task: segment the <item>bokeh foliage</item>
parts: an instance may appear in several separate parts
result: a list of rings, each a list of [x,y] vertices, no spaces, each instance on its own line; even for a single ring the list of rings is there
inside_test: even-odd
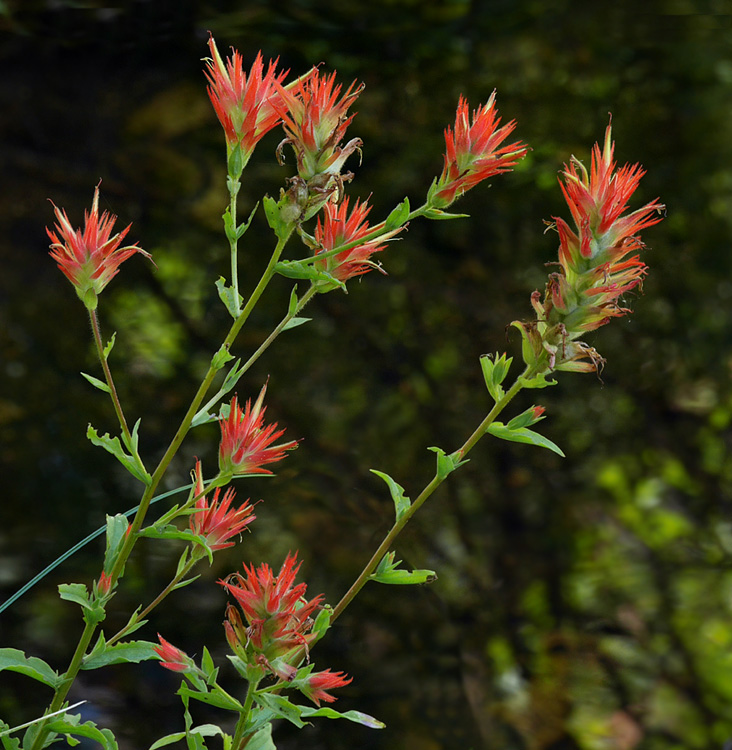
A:
[[[206,98],[201,70],[209,28],[222,50],[234,43],[248,59],[259,49],[300,73],[315,62],[367,83],[351,132],[366,142],[350,193],[372,199],[374,221],[407,195],[417,202],[441,167],[442,133],[462,92],[474,106],[497,88],[499,109],[534,150],[516,172],[477,189],[457,205],[471,220],[415,225],[382,255],[388,278],[375,274],[311,304],[312,323],[291,331],[239,386],[242,399],[255,394],[269,375],[270,413],[304,442],[272,481],[239,485],[240,496],[265,499],[245,543],[172,601],[149,627],[194,654],[206,644],[223,659],[223,594],[213,582],[246,560],[279,563],[289,549],[299,548],[310,590],[337,601],[390,523],[391,503],[369,467],[389,472],[414,495],[431,474],[430,444],[454,450],[486,411],[488,403],[477,362],[480,353],[519,349],[506,324],[530,314],[529,293],[542,285],[557,244],[542,222],[565,212],[555,174],[572,153],[585,160],[612,112],[618,159],[647,167],[637,205],[658,195],[668,207],[668,219],[647,232],[649,275],[632,317],[602,328],[591,341],[609,361],[601,378],[564,374],[557,388],[531,394],[549,409],[543,429],[568,458],[486,439],[412,524],[397,550],[410,565],[435,569],[440,580],[425,589],[367,588],[318,650],[318,661],[355,676],[338,707],[363,709],[387,722],[384,733],[327,724],[298,737],[281,727],[278,747],[511,750],[720,748],[732,734],[732,465],[730,461],[732,301],[732,21],[719,2],[647,3],[632,9],[577,2],[414,0],[247,2],[4,2],[1,41],[0,126],[4,171],[0,192],[0,455],[3,480],[0,584],[7,595],[81,536],[136,502],[137,488],[84,439],[87,421],[106,431],[114,426],[108,405],[77,373],[95,369],[83,308],[47,256],[48,196],[79,220],[102,176],[102,197],[158,263],[130,262],[105,293],[99,309],[106,331],[117,330],[116,377],[131,414],[142,415],[143,451],[160,456],[227,321],[211,283],[228,265],[220,217],[225,202],[223,139]],[[179,726],[167,674],[153,665],[110,669],[105,683],[83,684],[92,709],[134,749]],[[1,617],[3,644],[37,652],[63,668],[79,628],[77,612],[56,599],[55,584],[98,576],[98,547],[72,560]],[[117,618],[156,593],[175,557],[144,548],[130,564],[127,591],[116,598]],[[290,175],[271,158],[278,136],[270,134],[246,171],[241,213]],[[13,723],[33,718],[45,701],[22,680],[2,677],[0,715]],[[285,312],[290,283],[277,282],[237,347],[250,353]],[[216,429],[202,428],[187,443],[169,485],[185,482],[194,457],[213,463]],[[257,279],[270,241],[261,215],[246,236],[241,285]]]

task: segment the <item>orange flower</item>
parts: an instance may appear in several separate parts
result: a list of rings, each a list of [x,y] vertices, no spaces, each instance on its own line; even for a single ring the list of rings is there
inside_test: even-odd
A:
[[[316,255],[332,250],[339,246],[356,242],[382,225],[371,228],[366,220],[371,208],[366,201],[359,203],[358,199],[349,215],[349,199],[345,198],[339,205],[329,202],[324,205],[325,218],[323,222],[319,217],[315,232],[315,238],[319,247]],[[325,271],[339,281],[343,282],[353,277],[366,273],[373,268],[381,271],[380,265],[370,260],[371,255],[384,249],[386,245],[381,243],[397,234],[404,227],[400,227],[382,235],[376,240],[365,241],[341,252],[315,261],[315,268]]]
[[[216,488],[210,505],[203,493],[203,481],[200,461],[196,462],[194,496],[199,496],[195,504],[196,513],[191,514],[189,521],[191,531],[206,538],[207,545],[213,552],[222,549],[235,545],[229,539],[241,533],[256,517],[253,511],[253,507],[247,501],[237,509],[230,510],[230,506],[235,496],[235,491],[231,488],[226,491],[220,503],[219,496],[220,488]]]
[[[131,225],[118,234],[111,235],[117,217],[104,212],[100,216],[98,211],[99,185],[95,190],[91,212],[85,212],[85,223],[83,231],[72,227],[65,211],[53,205],[57,221],[54,232],[47,228],[47,233],[52,242],[50,246],[50,254],[61,270],[76,288],[77,294],[89,310],[96,309],[98,295],[118,272],[120,264],[136,253],[140,253],[150,259],[150,255],[135,244],[127,246],[120,247]]]
[[[294,676],[294,668],[286,662],[287,656],[300,647],[307,647],[313,639],[311,614],[322,605],[322,594],[308,601],[304,598],[308,587],[305,583],[295,584],[295,579],[300,567],[296,555],[288,555],[276,577],[269,565],[263,564],[258,567],[244,565],[245,575],[235,574],[219,582],[236,600],[244,615],[247,625],[243,622],[238,610],[230,604],[227,608],[227,619],[224,624],[228,641],[235,654],[248,664],[258,664],[265,670],[289,680]]]
[[[560,184],[575,224],[574,230],[561,218],[555,218],[559,239],[559,272],[550,274],[543,299],[538,291],[532,294],[532,304],[537,316],[537,322],[514,323],[524,335],[525,355],[535,364],[553,369],[587,372],[597,371],[604,361],[596,351],[578,339],[584,333],[598,328],[630,311],[618,303],[623,294],[639,286],[648,268],[637,255],[627,256],[645,247],[636,233],[661,221],[664,207],[657,199],[627,214],[628,202],[645,172],[638,164],[624,166],[616,171],[611,126],[607,126],[602,151],[599,144],[594,145],[590,172],[574,157],[569,165],[565,165]]]
[[[189,670],[193,665],[193,661],[181,650],[171,644],[158,634],[160,645],[152,649],[157,653],[161,660],[161,666],[175,672],[184,672]]]
[[[527,146],[518,140],[506,146],[500,146],[516,127],[513,120],[501,128],[495,105],[495,90],[486,104],[473,111],[471,124],[468,103],[461,95],[458,105],[454,130],[448,126],[445,131],[446,150],[443,170],[439,180],[434,181],[428,193],[428,201],[431,206],[440,209],[447,207],[478,183],[497,174],[509,171],[527,152]]]
[[[229,159],[238,151],[239,164],[234,165],[234,176],[238,176],[248,161],[256,145],[262,137],[280,123],[280,116],[274,106],[279,97],[277,87],[289,72],[276,70],[278,59],[270,61],[265,74],[261,50],[257,55],[248,75],[244,72],[241,54],[234,49],[231,57],[224,63],[211,36],[208,43],[212,58],[206,60],[207,66],[205,73],[209,82],[208,93],[220,123],[224,129]]]
[[[244,412],[240,409],[236,395],[232,400],[228,416],[219,420],[222,435],[219,450],[219,469],[225,475],[271,474],[272,472],[261,467],[264,465],[278,461],[285,457],[285,452],[296,448],[299,441],[291,441],[276,445],[272,445],[286,430],[277,430],[277,422],[264,427],[264,416],[266,409],[263,405],[267,384],[262,388],[253,408],[251,404],[251,400],[247,400]]]
[[[279,154],[285,144],[290,144],[296,153],[299,177],[306,182],[319,175],[339,175],[346,159],[362,145],[361,139],[354,138],[341,148],[340,144],[355,114],[348,115],[347,111],[362,91],[363,85],[357,86],[354,80],[339,101],[342,85],[335,85],[335,71],[329,76],[320,76],[316,69],[308,78],[300,81],[290,90],[277,86],[281,98],[277,105],[283,121],[283,127],[287,136],[278,149]]]
[[[321,701],[330,703],[335,701],[336,697],[325,691],[345,686],[352,682],[352,678],[346,678],[345,673],[341,672],[333,672],[329,669],[308,675],[298,686],[301,692],[319,706]]]

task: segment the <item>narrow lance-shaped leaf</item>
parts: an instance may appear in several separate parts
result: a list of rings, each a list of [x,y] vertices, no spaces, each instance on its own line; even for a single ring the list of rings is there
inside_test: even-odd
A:
[[[494,422],[487,428],[487,432],[498,438],[509,441],[534,445],[548,449],[565,458],[565,453],[554,443],[540,434],[526,428],[522,428],[514,430],[509,429],[508,426],[500,422]]]
[[[104,382],[95,377],[88,374],[83,371],[79,373],[91,384],[95,387],[102,391],[106,393],[111,394],[111,390],[108,385]]]

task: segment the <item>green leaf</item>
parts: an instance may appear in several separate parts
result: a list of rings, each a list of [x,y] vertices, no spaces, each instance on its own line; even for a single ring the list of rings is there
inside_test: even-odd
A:
[[[370,728],[379,729],[383,729],[386,725],[373,717],[361,712],[353,710],[342,713],[328,707],[313,708],[315,707],[302,707],[301,716],[308,718],[319,717],[323,717],[333,719],[346,719],[353,722],[361,724]]]
[[[152,480],[149,474],[139,460],[125,453],[118,437],[111,438],[108,433],[100,437],[95,429],[89,423],[87,431],[87,438],[95,445],[102,447],[116,457],[125,468],[136,478],[149,486]],[[136,444],[137,440],[137,429],[140,423],[139,419],[133,431],[133,443]]]
[[[305,317],[295,317],[290,320],[283,326],[282,331],[285,331],[299,326],[308,322],[313,319]]]
[[[530,444],[546,448],[554,452],[563,457],[565,456],[561,449],[553,442],[539,434],[526,428],[522,428],[515,430],[511,430],[507,426],[500,422],[494,422],[485,430],[494,436],[504,440],[521,443]]]
[[[18,649],[8,648],[0,648],[0,671],[4,670],[17,672],[25,675],[45,684],[51,688],[56,689],[62,681],[57,672],[51,668],[48,664],[39,658],[35,657],[26,657],[24,653]]]
[[[19,738],[9,736],[11,732],[13,732],[15,728],[11,728],[6,722],[0,720],[0,741],[4,750],[20,750],[20,742]],[[42,720],[42,716],[41,718],[38,720]]]
[[[438,479],[443,480],[451,473],[458,468],[469,461],[469,459],[460,460],[459,451],[453,453],[448,455],[441,448],[432,446],[427,449],[433,451],[437,454],[437,470],[436,472]]]
[[[102,746],[103,750],[118,750],[118,746],[113,733],[108,729],[99,729],[94,723],[90,721],[80,724],[81,714],[71,715],[66,714],[63,718],[55,719],[50,722],[47,726],[49,730],[60,734],[86,737],[97,742]],[[72,743],[67,736],[67,742]]]
[[[227,157],[228,177],[227,182],[234,182],[237,186],[237,192],[238,190],[238,181],[242,173],[245,164],[240,144],[236,143]],[[231,192],[231,185],[229,188]]]
[[[297,283],[293,288],[290,297],[288,305],[288,315],[293,315],[297,312],[299,301],[297,294]]]
[[[170,734],[163,737],[158,740],[150,746],[149,750],[157,750],[162,747],[166,746],[185,738],[186,734],[185,732],[175,732],[177,733]]]
[[[99,641],[92,652],[83,660],[81,669],[90,670],[121,663],[136,663],[159,658],[153,649],[157,644],[141,640],[117,643],[111,646],[104,646],[98,649]]]
[[[314,284],[318,284],[318,292],[326,292],[336,288],[341,288],[344,292],[348,292],[345,283],[325,271],[317,269],[312,263],[307,263],[303,261],[279,261],[275,267],[275,271],[284,277],[301,280],[302,279],[310,280]]]
[[[243,708],[242,704],[229,695],[215,690],[211,692],[204,692],[190,688],[186,685],[182,685],[177,692],[178,695],[194,699],[212,706],[236,712],[241,712]]]
[[[243,298],[239,295],[235,294],[233,287],[227,286],[224,277],[219,277],[215,284],[219,296],[226,308],[234,319],[238,318],[240,311]]]
[[[276,746],[275,746],[271,736],[272,730],[272,726],[270,722],[267,725],[258,731],[248,741],[246,746],[247,750],[276,750]]]
[[[106,545],[104,563],[104,570],[110,572],[124,543],[129,526],[129,519],[123,514],[118,514],[114,516],[107,515],[106,520]]]
[[[113,333],[110,339],[107,343],[103,350],[103,356],[105,360],[107,360],[114,346],[116,338],[116,332]]]
[[[400,485],[392,478],[387,474],[371,468],[371,472],[382,479],[386,483],[388,487],[395,506],[396,516],[398,522],[410,508],[411,504],[410,498],[404,495],[404,488]]]
[[[545,373],[539,373],[539,374],[529,379],[521,377],[521,383],[525,389],[542,389],[547,387],[556,385],[557,381],[553,379],[547,380]]]
[[[111,390],[108,385],[104,382],[84,372],[79,373],[90,383],[95,387],[102,391],[106,393],[111,394]]]
[[[423,215],[425,218],[435,220],[447,220],[461,218],[468,218],[469,214],[455,214],[446,212],[436,208],[428,208]]]
[[[212,359],[211,364],[212,369],[217,371],[234,358],[234,356],[230,354],[227,344],[222,344],[221,346]]]
[[[406,198],[392,210],[385,222],[385,230],[388,232],[404,225],[408,219],[410,211],[410,205],[408,197],[404,197]]]
[[[416,570],[410,571],[398,568],[402,561],[394,561],[395,556],[395,552],[389,552],[381,560],[375,572],[370,576],[370,580],[383,584],[396,585],[409,585],[430,583],[437,579],[435,572],[430,570]]]
[[[305,727],[306,723],[301,720],[300,713],[303,707],[294,704],[283,696],[274,694],[258,692],[254,696],[257,703],[274,712],[280,717],[289,721],[299,728]]]
[[[501,386],[507,375],[512,362],[512,358],[507,358],[505,352],[499,356],[497,353],[494,355],[481,355],[480,362],[485,382],[489,392],[493,399],[497,402],[502,399],[505,394],[504,390]]]
[[[330,627],[330,622],[333,611],[329,604],[324,604],[322,608],[319,612],[312,627],[311,632],[317,636],[315,640],[316,642],[321,639]]]
[[[59,595],[62,600],[73,602],[87,609],[92,609],[91,601],[89,593],[85,584],[77,583],[79,584],[60,584],[58,587]]]

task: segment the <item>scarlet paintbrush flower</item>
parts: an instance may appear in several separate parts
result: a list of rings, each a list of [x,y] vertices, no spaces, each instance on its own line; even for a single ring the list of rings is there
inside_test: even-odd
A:
[[[235,574],[219,582],[236,600],[244,615],[246,627],[236,607],[229,605],[227,609],[227,619],[224,623],[228,642],[235,654],[248,664],[259,664],[264,670],[290,680],[294,674],[294,668],[286,662],[287,655],[302,647],[307,647],[313,640],[311,615],[321,606],[322,594],[309,601],[305,599],[307,588],[305,583],[295,584],[295,579],[300,567],[296,555],[289,554],[276,577],[269,565],[263,564],[258,567],[244,565],[245,575]]]
[[[353,678],[347,678],[343,672],[333,672],[329,669],[326,670],[310,674],[297,685],[300,691],[319,706],[321,701],[331,703],[335,701],[336,697],[329,694],[327,690],[335,689],[350,684]]]
[[[65,211],[53,205],[57,221],[54,231],[46,229],[48,235],[51,240],[50,255],[75,288],[78,296],[89,310],[96,309],[98,295],[118,272],[120,264],[136,253],[152,258],[149,254],[140,248],[136,244],[120,247],[131,225],[115,235],[111,234],[117,217],[104,212],[100,216],[98,208],[99,194],[99,185],[95,190],[91,212],[85,212],[85,222],[83,231],[72,226]]]
[[[171,644],[158,634],[160,645],[152,648],[161,659],[161,666],[175,672],[185,672],[193,666],[193,661],[181,650]]]
[[[319,218],[315,231],[315,237],[318,247],[316,255],[332,250],[342,245],[357,242],[379,227],[370,228],[366,218],[372,208],[365,201],[361,203],[357,200],[349,215],[349,199],[345,198],[339,205],[329,202],[324,205],[324,221]],[[343,282],[355,276],[359,276],[374,268],[381,271],[381,266],[369,259],[373,254],[384,249],[386,245],[381,243],[397,234],[404,227],[383,234],[377,239],[365,241],[341,252],[314,261],[316,268],[329,274],[338,281]],[[325,283],[326,288],[332,288],[332,284]]]
[[[248,399],[242,413],[236,396],[232,399],[228,416],[219,420],[222,435],[219,450],[219,468],[223,475],[271,474],[271,471],[262,468],[263,465],[278,461],[285,457],[286,452],[297,447],[298,441],[290,441],[276,445],[272,445],[286,430],[277,430],[277,422],[264,427],[264,415],[267,408],[262,406],[267,387],[265,383],[253,407]]]
[[[242,532],[256,517],[251,506],[248,501],[237,509],[229,509],[236,492],[231,488],[226,491],[221,501],[219,501],[220,488],[216,488],[210,505],[203,493],[204,489],[200,462],[198,460],[195,471],[195,479],[194,496],[198,496],[194,506],[198,510],[191,515],[189,520],[191,532],[206,537],[206,542],[211,551],[215,551],[232,546],[236,543],[227,541]]]
[[[225,132],[229,160],[234,172],[233,176],[238,177],[260,139],[280,122],[280,116],[274,106],[279,97],[277,88],[289,71],[276,71],[278,59],[269,62],[265,74],[262,53],[258,53],[248,75],[244,72],[241,54],[235,49],[225,63],[222,59],[211,36],[208,43],[212,58],[206,60],[207,66],[205,73],[209,82],[208,93],[218,118]],[[238,164],[233,157],[238,156]]]
[[[510,170],[527,153],[527,146],[519,141],[504,146],[500,146],[516,127],[513,120],[501,128],[495,105],[495,90],[486,104],[473,111],[471,123],[468,102],[461,95],[458,105],[454,130],[448,126],[445,131],[446,152],[444,156],[444,167],[439,179],[434,181],[428,193],[428,201],[431,206],[440,209],[447,207],[478,183],[493,176]]]
[[[278,85],[281,100],[276,106],[280,111],[286,136],[278,150],[280,154],[284,145],[290,144],[294,150],[297,158],[299,177],[307,183],[318,175],[339,175],[346,159],[362,145],[361,139],[354,138],[344,146],[339,146],[355,114],[347,115],[348,110],[363,89],[363,85],[357,86],[355,80],[340,98],[342,86],[335,84],[335,71],[329,76],[321,76],[316,69],[312,75],[288,90]],[[326,188],[326,180],[319,187]]]
[[[562,218],[555,218],[559,239],[559,272],[551,274],[542,300],[539,291],[532,294],[532,303],[537,315],[537,322],[515,323],[524,337],[524,356],[540,369],[545,362],[547,368],[585,372],[597,371],[604,362],[597,352],[579,339],[583,333],[597,329],[614,318],[630,312],[619,304],[620,297],[641,283],[647,268],[637,255],[627,256],[645,247],[636,233],[661,221],[664,206],[656,199],[635,211],[626,214],[628,201],[637,188],[644,171],[638,164],[624,166],[616,171],[611,126],[607,126],[603,148],[597,143],[593,149],[590,173],[575,157],[564,169],[560,184],[575,225],[574,231]]]

